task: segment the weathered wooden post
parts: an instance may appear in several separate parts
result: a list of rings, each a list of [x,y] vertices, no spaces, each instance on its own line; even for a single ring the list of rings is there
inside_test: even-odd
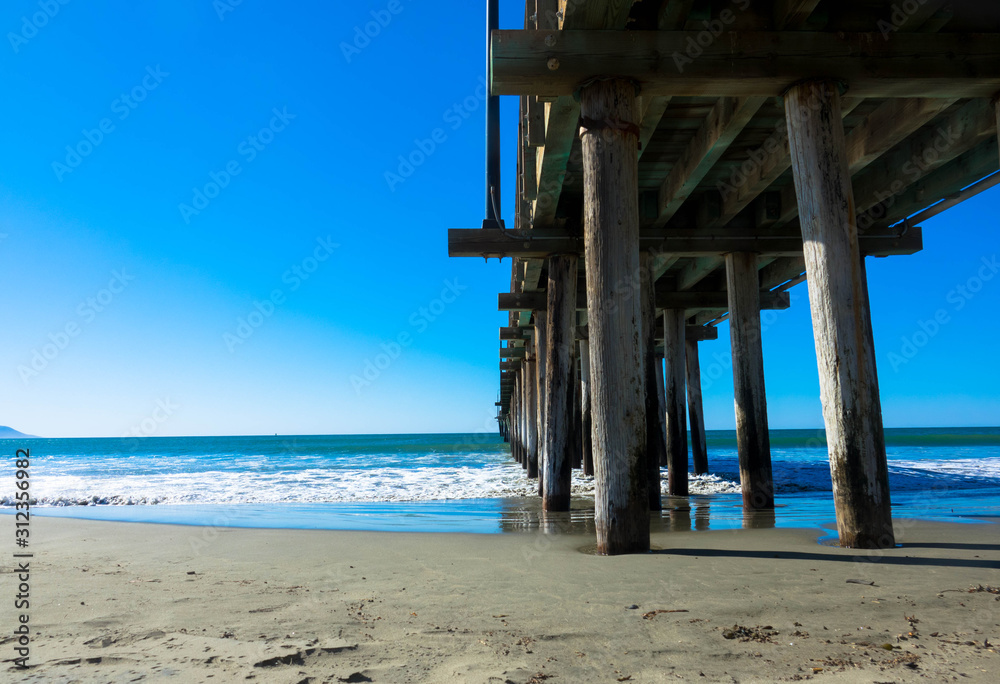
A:
[[[685,344],[686,354],[686,368],[688,408],[690,427],[693,466],[695,474],[708,474],[709,470],[708,465],[706,435],[705,431],[700,370],[699,348],[697,340],[688,339]]]
[[[580,370],[580,357],[574,339],[573,351],[572,392],[573,409],[572,430],[571,436],[572,440],[572,469],[582,469],[582,453],[583,449],[582,430],[582,412]]]
[[[886,455],[867,288],[858,242],[855,204],[848,166],[838,84],[826,80],[794,85],[784,96],[795,187],[797,195],[818,364],[822,404],[827,436],[840,545],[853,548],[888,548],[894,546]]]
[[[521,464],[523,469],[527,470],[528,466],[528,455],[529,451],[528,444],[527,418],[529,401],[525,379],[527,376],[527,363],[525,358],[522,362],[519,372],[519,381],[518,385],[519,397],[519,429],[521,441]]]
[[[581,369],[580,378],[581,416],[582,452],[582,471],[585,476],[594,476],[592,421],[592,407],[590,385],[590,355],[588,339],[579,340],[579,349]]]
[[[515,447],[515,454],[516,462],[520,464],[523,463],[523,444],[521,432],[521,393],[520,388],[523,369],[519,368],[515,375],[515,382],[512,397],[511,413],[512,419],[511,434],[512,432],[512,443]]]
[[[660,417],[661,439],[663,440],[664,448],[661,454],[660,466],[665,467],[669,464],[667,463],[666,436],[666,406],[664,376],[664,355],[658,353],[656,357],[656,376],[658,399],[657,413]]]
[[[666,445],[663,438],[663,419],[660,414],[658,384],[656,379],[658,374],[656,348],[656,313],[654,288],[653,257],[648,253],[640,253],[640,280],[642,323],[642,352],[645,383],[646,451],[647,464],[649,509],[653,511],[662,511],[660,463],[666,459]]]
[[[546,399],[545,386],[547,351],[547,328],[545,311],[535,311],[534,315],[536,376],[535,375],[536,389],[535,393],[537,404],[536,408],[537,440],[538,488],[539,497],[543,494],[546,452]]]
[[[737,442],[744,509],[755,510],[774,508],[774,502],[760,323],[760,288],[756,253],[731,253],[726,256],[726,266],[733,368]]]
[[[561,255],[548,258],[547,310],[545,319],[546,357],[544,376],[545,399],[544,403],[545,441],[542,482],[543,511],[569,511],[572,469],[572,415],[573,351],[575,334],[578,257],[574,255]]]
[[[689,495],[688,476],[687,423],[685,405],[685,313],[683,309],[664,309],[664,317],[665,395],[666,409],[665,416],[667,444],[668,478],[668,494],[672,496],[685,496]]]
[[[526,353],[526,357],[523,366],[525,370],[525,392],[526,396],[525,409],[525,424],[527,436],[527,476],[533,479],[538,477],[538,423],[537,418],[538,404],[536,380],[536,363],[533,350],[529,349]]]
[[[640,298],[621,293],[622,284],[633,282],[639,266],[638,165],[638,118],[635,85],[628,80],[608,79],[587,83],[580,90],[584,181],[585,249],[591,377],[594,464],[596,473],[595,520],[598,553],[610,555],[649,551],[649,516],[647,491],[645,398]]]

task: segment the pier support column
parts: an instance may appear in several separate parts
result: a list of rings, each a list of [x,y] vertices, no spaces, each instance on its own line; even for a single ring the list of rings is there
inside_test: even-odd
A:
[[[584,183],[585,247],[592,396],[593,444],[595,467],[595,522],[598,553],[611,555],[649,551],[649,513],[647,490],[645,396],[640,297],[621,289],[624,283],[633,283],[639,273],[638,154],[636,86],[628,80],[606,80],[592,81],[580,90]]]
[[[520,461],[522,468],[526,470],[528,466],[528,449],[527,412],[528,400],[525,382],[527,371],[526,361],[522,361],[521,367],[518,376],[519,408],[518,419],[518,428],[521,442],[520,451]]]
[[[559,255],[548,258],[548,276],[546,330],[546,359],[544,375],[545,401],[544,419],[545,425],[544,472],[542,476],[542,506],[545,511],[568,511],[570,507],[570,496],[574,439],[572,434],[573,420],[573,352],[575,332],[578,256]]]
[[[687,340],[685,344],[686,358],[687,396],[691,439],[691,446],[694,472],[700,475],[709,473],[708,464],[700,371],[699,346],[698,340]]]
[[[785,95],[785,108],[801,226],[822,399],[840,544],[852,548],[889,548],[894,546],[886,454],[867,287],[862,257],[859,250],[854,197],[848,167],[838,84],[820,81],[795,85]]]
[[[666,439],[666,406],[664,376],[664,355],[657,353],[656,358],[656,378],[658,399],[657,412],[660,417],[661,438],[663,441],[664,447],[661,454],[660,466],[665,468],[668,464],[667,460]]]
[[[512,392],[511,403],[511,439],[512,451],[514,459],[519,465],[522,461],[521,454],[520,415],[520,389],[521,375],[522,371],[520,369],[515,372],[514,388]]]
[[[588,340],[579,340],[579,347],[581,371],[580,376],[581,416],[582,458],[582,471],[585,476],[594,476],[592,423],[590,381],[590,356]]]
[[[659,400],[658,385],[656,378],[658,373],[656,349],[656,310],[655,306],[652,256],[648,253],[641,253],[640,258],[642,325],[642,350],[645,379],[646,445],[649,508],[653,511],[662,511],[662,502],[660,482],[661,477],[660,468],[661,461],[666,459],[666,445],[663,437],[663,418],[659,410]]]
[[[761,337],[758,264],[756,253],[731,253],[726,256],[726,267],[733,366],[737,442],[744,510],[770,509],[774,507],[773,488]]]
[[[666,406],[665,416],[666,428],[668,473],[668,494],[672,496],[685,496],[689,495],[688,480],[688,460],[685,385],[685,311],[681,309],[665,309],[664,315],[665,400]]]
[[[537,418],[538,404],[536,382],[536,364],[533,351],[529,350],[523,365],[525,372],[525,393],[526,397],[525,406],[526,452],[526,462],[527,476],[532,479],[538,478],[538,423]]]
[[[573,344],[572,396],[573,402],[573,415],[571,439],[572,443],[572,469],[581,469],[583,444],[582,433],[582,413],[580,373],[580,361],[579,352],[574,339]]]
[[[535,323],[534,327],[535,361],[536,370],[535,383],[536,410],[535,414],[537,437],[537,465],[539,482],[538,493],[540,497],[543,493],[546,452],[546,400],[545,387],[547,347],[546,312],[536,311],[534,315]]]

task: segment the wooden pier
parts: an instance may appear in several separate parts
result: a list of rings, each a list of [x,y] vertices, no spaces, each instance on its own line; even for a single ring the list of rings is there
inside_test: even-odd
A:
[[[499,294],[499,310],[509,312],[509,324],[501,329],[499,421],[515,458],[538,483],[545,510],[568,510],[570,469],[576,463],[595,476],[597,548],[608,555],[649,550],[649,511],[660,507],[660,466],[667,465],[669,493],[688,494],[688,417],[696,473],[708,471],[697,350],[699,341],[717,338],[719,322],[730,320],[739,465],[745,510],[774,508],[759,311],[789,307],[788,289],[807,281],[840,542],[856,549],[894,546],[885,448],[866,276],[866,258],[913,254],[923,248],[920,222],[997,183],[1000,76],[1000,4],[965,0],[731,0],[527,0],[523,29],[489,31],[490,95],[519,97],[519,138],[502,149],[518,153],[514,226],[498,220],[499,179],[490,183],[484,227],[448,231],[451,256],[512,258],[511,291]],[[490,165],[499,174],[499,147],[493,140]]]

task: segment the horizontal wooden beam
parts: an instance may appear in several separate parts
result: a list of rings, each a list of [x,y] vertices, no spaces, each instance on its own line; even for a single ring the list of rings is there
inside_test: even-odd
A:
[[[990,97],[1000,90],[1000,34],[939,34],[810,32],[730,32],[704,48],[698,42],[704,31],[545,31],[497,30],[491,36],[492,94],[570,96],[586,81],[602,74],[635,80],[644,96],[708,96],[723,97],[780,96],[794,82],[819,77],[844,81],[853,97]]]
[[[656,292],[655,297],[655,305],[657,309],[711,309],[726,310],[728,306],[728,294],[724,291],[691,291],[687,292]],[[546,309],[546,292],[534,292],[530,293],[498,293],[498,311],[542,311]],[[761,309],[786,309],[790,305],[788,293],[764,291],[760,293]],[[586,292],[577,292],[577,308],[583,309],[587,307]]]
[[[524,347],[506,347],[499,350],[501,359],[521,359],[526,357],[526,351]]]
[[[685,333],[686,340],[695,342],[699,341],[714,340],[718,340],[718,329],[714,327],[704,326],[690,326],[686,326]]]
[[[774,235],[750,235],[719,231],[709,235],[698,235],[691,231],[671,231],[667,229],[647,229],[640,234],[640,250],[682,257],[715,257],[732,252],[751,252],[774,257],[802,255],[802,237],[796,234]],[[559,254],[573,254],[582,255],[584,251],[583,238],[558,229],[523,231],[515,231],[500,229],[449,229],[448,234],[449,256],[501,258],[513,256],[542,258]],[[876,236],[862,236],[860,248],[863,254],[880,256],[912,254],[922,249],[922,235],[912,230],[902,235]]]

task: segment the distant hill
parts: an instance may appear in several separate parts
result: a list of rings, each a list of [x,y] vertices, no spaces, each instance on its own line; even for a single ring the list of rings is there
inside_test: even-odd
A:
[[[23,438],[33,437],[31,436],[6,426],[0,426],[0,439]]]

